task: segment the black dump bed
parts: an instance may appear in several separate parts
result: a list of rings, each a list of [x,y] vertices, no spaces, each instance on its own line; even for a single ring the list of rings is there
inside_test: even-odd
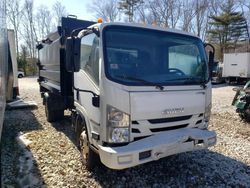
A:
[[[91,25],[95,24],[95,22],[86,21],[68,17],[62,17],[61,22],[61,26],[57,26],[57,31],[48,35],[46,39],[42,40],[42,42],[37,46],[38,50],[38,57],[39,77],[38,81],[40,84],[40,91],[45,92],[49,91],[65,97],[73,95],[72,88],[72,83],[73,75],[65,70],[65,53],[67,49],[65,49],[65,42],[67,37],[69,37],[72,31],[79,28],[85,28]]]

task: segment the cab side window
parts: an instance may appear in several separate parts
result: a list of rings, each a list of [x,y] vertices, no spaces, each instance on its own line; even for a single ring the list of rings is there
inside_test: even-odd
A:
[[[83,69],[92,79],[98,86],[99,84],[99,38],[93,33],[91,34],[89,34],[83,37],[81,41],[81,69]]]

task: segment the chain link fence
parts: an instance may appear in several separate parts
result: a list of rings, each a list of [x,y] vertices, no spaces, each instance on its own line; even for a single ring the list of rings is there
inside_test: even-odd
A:
[[[4,116],[5,105],[6,79],[6,75],[8,63],[7,64],[8,58],[8,53],[7,36],[6,17],[6,2],[5,0],[1,0],[0,3],[0,140],[1,138],[2,129]]]

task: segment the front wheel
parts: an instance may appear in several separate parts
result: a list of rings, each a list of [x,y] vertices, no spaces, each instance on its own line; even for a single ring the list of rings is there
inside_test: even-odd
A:
[[[85,165],[88,170],[92,170],[97,166],[100,164],[100,159],[97,153],[96,154],[90,146],[90,145],[86,130],[83,126],[83,129],[85,129],[81,132],[79,140],[80,151],[83,164]]]

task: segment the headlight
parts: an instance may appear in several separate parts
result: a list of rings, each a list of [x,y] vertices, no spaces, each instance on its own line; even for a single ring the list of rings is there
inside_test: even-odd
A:
[[[211,111],[211,107],[212,107],[211,103],[205,108],[205,112],[204,116],[205,122],[208,122],[210,119]]]
[[[112,131],[111,137],[111,141],[117,143],[125,142],[129,142],[129,128],[114,128]]]
[[[130,116],[127,114],[111,106],[107,106],[107,122],[108,134],[108,138],[109,142],[114,143],[130,142],[129,141],[129,136],[130,128],[129,130],[130,122]]]

